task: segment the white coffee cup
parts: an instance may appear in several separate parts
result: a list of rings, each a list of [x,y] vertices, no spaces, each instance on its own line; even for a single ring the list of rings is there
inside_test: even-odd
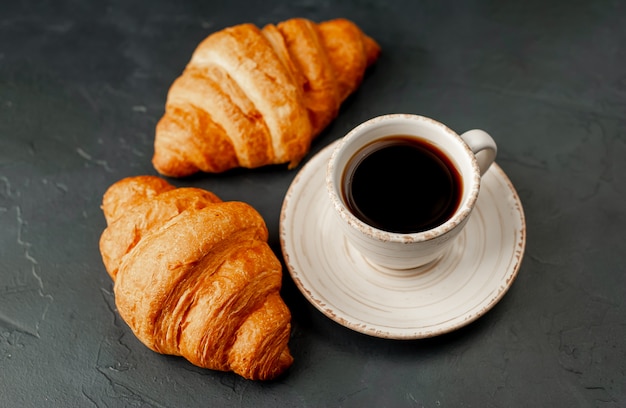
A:
[[[441,257],[465,225],[477,201],[480,189],[481,177],[495,160],[497,147],[491,136],[482,130],[474,129],[459,135],[443,124],[427,117],[409,114],[389,114],[370,119],[352,130],[338,142],[332,153],[327,166],[326,183],[330,199],[336,214],[339,226],[352,246],[373,264],[392,269],[411,269],[430,263]],[[456,169],[460,186],[458,203],[450,216],[441,224],[422,231],[409,233],[387,231],[371,225],[365,222],[349,209],[343,189],[346,170],[354,157],[365,147],[391,136],[401,136],[434,145],[440,154],[445,156]]]

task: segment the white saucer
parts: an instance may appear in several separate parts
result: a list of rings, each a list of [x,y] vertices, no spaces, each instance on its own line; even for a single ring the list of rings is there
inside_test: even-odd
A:
[[[295,283],[306,298],[327,317],[355,331],[378,337],[400,339],[415,339],[435,336],[463,327],[486,313],[502,298],[516,277],[525,250],[525,221],[521,202],[511,182],[501,168],[494,163],[483,177],[479,199],[468,223],[451,248],[441,259],[427,266],[404,272],[388,270],[372,265],[348,244],[336,224],[325,184],[326,165],[335,142],[312,158],[297,175],[288,190],[282,206],[280,221],[280,241],[286,265]]]

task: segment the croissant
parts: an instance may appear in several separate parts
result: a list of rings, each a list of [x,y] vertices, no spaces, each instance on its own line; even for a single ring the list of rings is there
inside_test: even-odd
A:
[[[288,348],[291,314],[279,294],[282,274],[281,264],[267,243],[268,231],[260,214],[249,205],[241,202],[223,202],[213,193],[198,188],[176,188],[160,178],[153,176],[140,176],[123,179],[112,185],[104,194],[102,206],[107,225],[100,238],[100,249],[104,265],[114,282],[115,301],[119,313],[140,341],[155,352],[182,356],[197,366],[224,371],[232,371],[248,379],[265,380],[276,378],[294,362]]]
[[[270,164],[289,163],[289,168],[294,168],[308,151],[312,140],[337,116],[341,103],[360,85],[367,67],[374,63],[380,53],[380,46],[349,20],[337,19],[317,24],[299,17],[274,25],[270,24],[261,29],[251,24],[243,24],[221,30],[209,36],[199,44],[181,76],[174,81],[169,90],[164,114],[157,124],[154,145],[153,165],[158,172],[166,176],[181,177],[200,171],[217,173],[236,167],[254,168]]]

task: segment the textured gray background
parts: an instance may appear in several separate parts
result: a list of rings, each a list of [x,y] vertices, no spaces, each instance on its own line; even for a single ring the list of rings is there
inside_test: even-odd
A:
[[[0,13],[0,406],[154,406],[289,406],[488,407],[559,406],[626,407],[625,199],[626,181],[626,4],[616,1],[404,1],[262,1],[62,1],[1,2]],[[275,23],[298,15],[318,21],[336,17],[350,18],[382,45],[383,54],[356,94],[344,104],[340,115],[314,143],[310,156],[369,117],[392,112],[418,113],[437,118],[460,132],[477,126],[490,132],[500,145],[498,161],[518,189],[527,217],[527,251],[517,279],[503,300],[483,318],[456,332],[432,339],[399,342],[372,338],[350,331],[324,317],[306,301],[285,272],[283,295],[293,314],[293,332],[290,344],[296,363],[278,382],[254,383],[231,374],[199,369],[179,358],[156,355],[140,344],[116,313],[111,282],[102,265],[97,244],[105,223],[99,206],[103,192],[111,183],[130,175],[155,174],[150,162],[155,123],[162,116],[167,89],[184,67],[197,43],[211,32],[236,23]],[[201,175],[172,182],[179,186],[201,186],[226,199],[247,201],[259,210],[269,225],[271,246],[279,255],[278,222],[281,201],[296,172],[278,166],[250,171],[238,170],[220,175]]]

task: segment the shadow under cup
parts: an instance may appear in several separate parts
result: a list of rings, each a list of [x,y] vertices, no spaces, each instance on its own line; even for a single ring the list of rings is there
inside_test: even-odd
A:
[[[352,246],[371,262],[380,266],[393,269],[412,269],[429,263],[439,258],[461,231],[476,203],[480,187],[481,171],[474,153],[465,141],[453,131],[444,125],[432,119],[416,115],[395,114],[374,118],[356,127],[340,140],[332,153],[327,167],[326,184],[338,224]],[[400,136],[420,139],[435,146],[454,166],[458,172],[461,186],[459,203],[456,209],[448,219],[441,224],[425,231],[410,233],[392,232],[377,228],[365,222],[354,214],[346,203],[342,188],[346,170],[354,156],[358,154],[364,147],[391,136]],[[402,173],[393,177],[403,177]]]

